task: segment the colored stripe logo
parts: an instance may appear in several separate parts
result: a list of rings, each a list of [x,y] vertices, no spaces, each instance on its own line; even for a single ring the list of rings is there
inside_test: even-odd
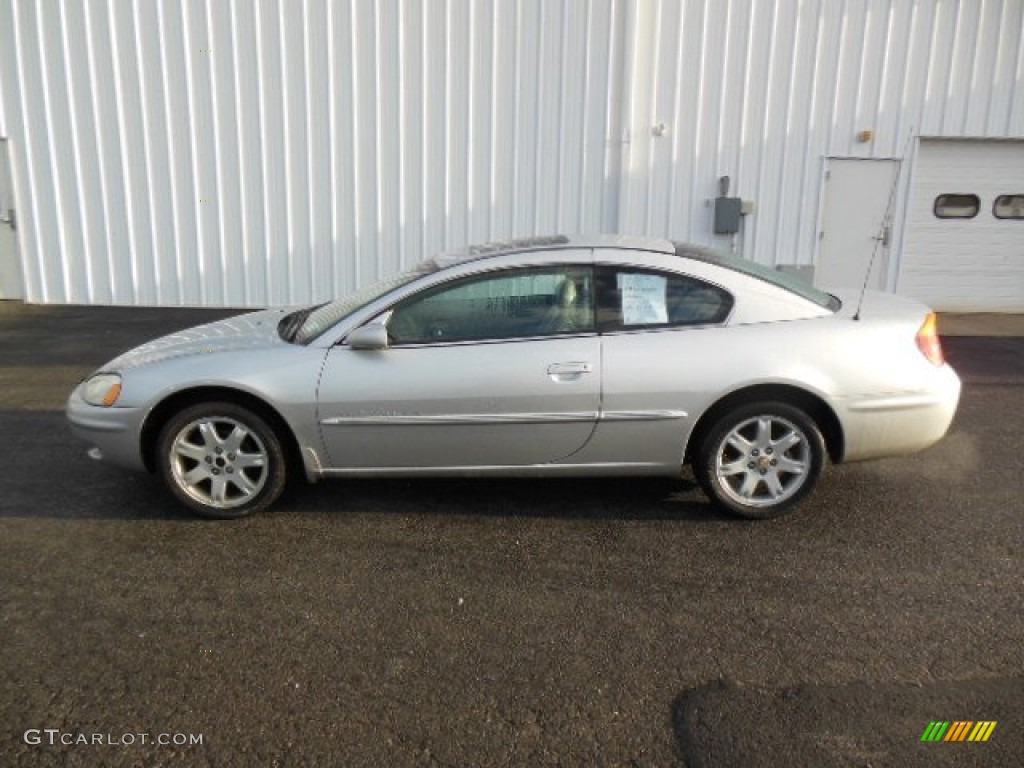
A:
[[[925,729],[919,741],[926,742],[939,742],[988,741],[998,721],[931,721]]]

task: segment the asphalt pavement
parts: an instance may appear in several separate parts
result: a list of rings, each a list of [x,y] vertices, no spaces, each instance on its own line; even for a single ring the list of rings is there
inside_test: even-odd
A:
[[[1024,337],[980,335],[945,339],[948,357],[966,382],[961,406],[948,438],[920,455],[829,468],[810,503],[788,518],[752,524],[714,512],[691,480],[500,480],[335,481],[290,489],[274,511],[234,522],[198,520],[182,513],[154,478],[95,464],[65,426],[62,404],[75,382],[116,353],[161,333],[230,314],[222,311],[8,306],[0,315],[0,466],[0,765],[521,766],[1007,766],[1024,764],[1024,462],[1019,445],[1024,407]],[[997,722],[986,742],[921,742],[934,721]]]

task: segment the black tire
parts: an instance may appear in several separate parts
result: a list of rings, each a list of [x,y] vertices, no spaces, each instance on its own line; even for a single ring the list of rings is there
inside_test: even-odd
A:
[[[825,442],[815,421],[800,409],[782,402],[766,401],[739,406],[722,416],[705,431],[699,442],[694,462],[695,476],[705,492],[716,504],[733,513],[746,518],[765,519],[777,517],[792,511],[811,493],[823,468],[826,452]]]
[[[161,431],[157,446],[156,464],[165,483],[175,497],[192,511],[202,516],[221,519],[239,518],[268,507],[279,497],[285,486],[287,470],[285,456],[278,436],[262,418],[248,409],[229,402],[209,402],[188,407],[171,417]]]

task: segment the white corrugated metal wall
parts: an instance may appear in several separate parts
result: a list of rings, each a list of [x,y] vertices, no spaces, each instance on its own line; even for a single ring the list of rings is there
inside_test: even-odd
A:
[[[733,178],[732,192],[757,204],[736,247],[764,263],[813,264],[823,157],[903,157],[908,135],[1024,137],[1024,0],[564,0],[338,0],[95,0],[88,2],[0,0],[0,135],[10,139],[26,297],[31,302],[250,305],[302,302],[342,293],[439,250],[491,239],[559,231],[620,231],[712,242],[710,200],[722,174]],[[854,139],[863,130],[873,130],[872,142]]]

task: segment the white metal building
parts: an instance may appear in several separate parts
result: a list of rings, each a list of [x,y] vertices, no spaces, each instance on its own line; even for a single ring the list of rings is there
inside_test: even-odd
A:
[[[0,296],[55,303],[240,306],[306,302],[343,293],[438,251],[484,240],[567,231],[652,234],[732,248],[759,262],[806,269],[820,284],[860,284],[874,252],[873,284],[923,298],[942,310],[1024,310],[1024,0],[82,0],[0,0],[0,219],[14,218],[16,229],[0,221]],[[736,235],[714,235],[714,204],[723,176],[746,212]]]

